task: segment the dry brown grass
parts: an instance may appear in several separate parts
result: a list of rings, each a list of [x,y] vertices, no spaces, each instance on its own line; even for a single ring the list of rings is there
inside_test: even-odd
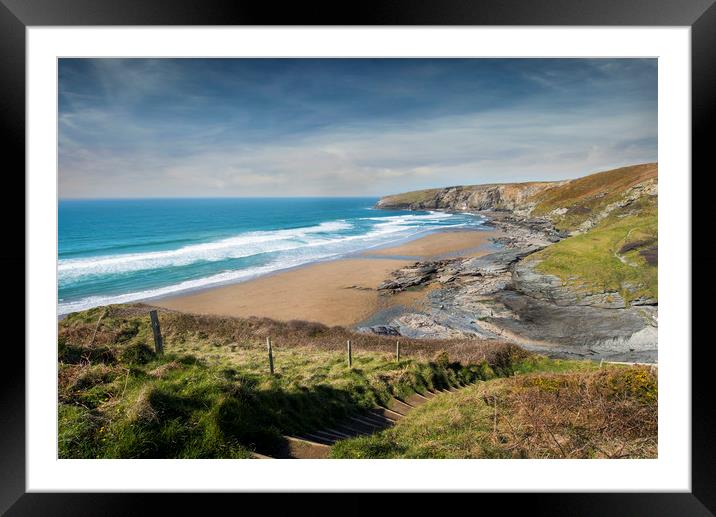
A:
[[[496,410],[496,431],[493,438],[499,448],[510,452],[513,457],[550,458],[640,458],[657,456],[657,424],[658,420],[656,375],[647,367],[608,368],[588,373],[531,375],[510,379],[495,391],[487,390],[483,393],[483,401]]]
[[[162,331],[167,343],[197,338],[202,341],[209,340],[219,345],[244,349],[264,349],[266,337],[270,336],[276,345],[292,348],[315,349],[321,351],[344,351],[346,346],[346,341],[350,339],[355,350],[394,354],[396,338],[354,332],[339,326],[329,327],[320,323],[301,321],[280,322],[266,318],[239,318],[189,314],[158,308]],[[465,364],[475,364],[485,360],[490,364],[499,366],[510,364],[516,359],[528,356],[524,350],[507,342],[472,339],[442,340],[419,340],[400,337],[401,356],[430,361],[438,352],[445,351],[450,361]],[[82,347],[78,353],[90,362],[99,358],[111,363],[117,347],[122,347],[121,338],[131,332],[149,332],[148,311],[154,308],[143,304],[108,306],[106,315],[98,329],[92,347]],[[96,325],[90,321],[69,321],[60,325],[59,336],[69,343],[88,343]]]
[[[490,380],[446,395],[439,395],[406,415],[394,427],[373,435],[339,442],[331,451],[334,458],[554,458],[657,458],[657,396],[656,377],[648,368],[636,367],[609,366],[602,369],[563,373],[532,373]]]
[[[536,213],[542,213],[560,206],[566,206],[579,205],[583,210],[589,208],[584,205],[585,201],[593,201],[595,197],[602,196],[609,198],[615,194],[624,192],[633,186],[658,176],[658,163],[648,163],[632,166],[624,167],[590,175],[576,179],[565,184],[544,191],[533,198],[537,203]]]
[[[175,361],[171,361],[171,362],[163,364],[154,369],[149,371],[148,374],[149,375],[156,378],[165,378],[166,374],[170,372],[181,368],[181,365]]]

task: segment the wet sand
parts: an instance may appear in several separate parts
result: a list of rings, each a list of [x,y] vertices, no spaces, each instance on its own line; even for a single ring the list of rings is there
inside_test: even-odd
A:
[[[447,232],[434,233],[398,246],[365,251],[364,256],[413,256],[425,259],[458,252],[462,255],[479,255],[485,253],[485,248],[490,238],[495,236],[496,232],[490,231],[451,231]]]
[[[153,305],[186,312],[244,317],[252,316],[267,317],[280,320],[301,320],[316,321],[329,325],[350,326],[364,320],[387,303],[395,304],[415,303],[416,293],[407,292],[391,296],[388,301],[378,293],[377,288],[380,283],[389,277],[392,271],[413,262],[415,259],[394,259],[389,256],[425,258],[465,250],[467,254],[481,253],[478,249],[494,234],[486,231],[463,231],[432,234],[398,246],[371,251],[370,255],[386,258],[357,257],[318,263],[261,277],[249,281],[152,301]]]

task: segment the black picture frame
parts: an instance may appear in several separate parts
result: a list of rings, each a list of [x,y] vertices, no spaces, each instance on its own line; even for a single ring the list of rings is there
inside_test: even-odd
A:
[[[17,171],[25,168],[25,29],[30,26],[177,25],[410,25],[691,26],[692,55],[692,170],[700,169],[704,175],[712,146],[708,137],[713,131],[716,99],[716,0],[445,0],[430,2],[423,0],[361,1],[350,6],[336,2],[326,5],[293,3],[277,6],[267,2],[220,2],[207,0],[0,0],[0,120],[3,130],[4,164],[12,163],[3,176],[8,195],[16,199],[26,188]],[[691,493],[480,494],[451,497],[451,504],[466,503],[484,511],[493,508],[521,509],[531,515],[713,515],[716,510],[716,449],[715,406],[712,401],[710,342],[701,342],[692,347],[692,489]],[[19,337],[4,343],[0,395],[0,511],[12,515],[107,515],[149,512],[153,502],[161,504],[163,515],[181,507],[182,511],[206,511],[206,497],[190,498],[188,494],[51,494],[25,493],[25,358]],[[320,514],[322,509],[361,514],[394,510],[405,503],[403,498],[381,496],[380,504],[372,500],[375,496],[352,495],[338,507],[325,501],[316,507],[317,495],[305,495],[292,502],[291,516],[303,504]],[[24,229],[16,224],[14,244],[3,249],[0,259],[4,271],[25,272]],[[223,497],[242,497],[241,508],[258,510],[266,504],[265,496],[247,494]],[[2,202],[3,221],[16,221],[19,208],[14,203]],[[9,274],[10,293],[25,293],[20,274]],[[269,513],[278,513],[273,497]],[[701,309],[692,304],[698,322]],[[13,179],[17,182],[11,188],[7,182]],[[691,343],[671,344],[688,347]]]

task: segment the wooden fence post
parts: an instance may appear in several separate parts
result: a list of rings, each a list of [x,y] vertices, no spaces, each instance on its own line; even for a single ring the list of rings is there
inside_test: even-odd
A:
[[[351,342],[349,339],[347,342],[347,348],[348,360],[349,368],[352,368],[352,351]]]
[[[396,341],[396,361],[399,362],[400,362],[400,341]]]
[[[494,406],[493,427],[493,438],[496,443],[497,439],[497,396],[493,396],[494,402]]]
[[[274,366],[272,352],[272,345],[271,338],[267,336],[266,340],[268,352],[269,366],[271,376],[272,375],[274,374]]]
[[[159,355],[163,355],[163,343],[159,321],[158,316],[156,310],[151,310],[149,314],[150,314],[151,326],[152,328],[155,346],[155,352]]]

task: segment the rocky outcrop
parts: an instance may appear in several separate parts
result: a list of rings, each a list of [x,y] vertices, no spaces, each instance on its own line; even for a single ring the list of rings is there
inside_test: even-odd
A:
[[[514,290],[535,299],[543,300],[562,307],[578,305],[609,309],[621,309],[628,306],[619,292],[602,292],[583,294],[577,292],[563,283],[561,279],[556,276],[540,273],[535,270],[536,262],[523,261],[515,265],[512,276],[512,285]]]
[[[545,247],[568,236],[568,233],[557,230],[551,222],[544,218],[527,217],[504,211],[484,211],[480,213],[487,217],[490,222],[489,224],[499,231],[499,235],[493,239],[494,242],[509,248],[524,248],[534,246]]]
[[[407,289],[431,284],[437,286],[429,294],[424,308],[388,312],[374,316],[370,324],[359,327],[360,331],[384,335],[437,339],[476,337],[487,339],[506,339],[529,349],[557,357],[586,357],[631,361],[655,361],[657,356],[657,309],[653,306],[626,305],[618,293],[604,293],[581,297],[563,285],[559,279],[536,271],[532,262],[522,260],[545,246],[533,244],[520,248],[507,248],[481,257],[463,257],[437,261],[419,262],[395,271],[378,289],[386,296]]]
[[[401,291],[413,286],[423,284],[434,278],[438,269],[444,266],[451,261],[437,261],[435,262],[417,262],[410,266],[402,268],[393,272],[391,279],[385,281],[379,285],[378,290],[384,290]]]
[[[540,249],[537,245],[522,249],[507,249],[483,256],[477,257],[459,258],[436,261],[418,262],[392,272],[391,278],[379,285],[378,290],[397,292],[402,291],[408,288],[428,283],[434,280],[443,285],[462,277],[482,277],[494,279],[506,274],[511,277],[510,266],[522,258]]]

